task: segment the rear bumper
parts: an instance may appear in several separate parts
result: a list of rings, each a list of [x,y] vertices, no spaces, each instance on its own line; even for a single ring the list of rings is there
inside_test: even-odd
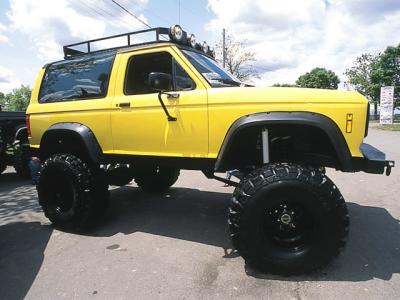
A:
[[[395,162],[390,160],[386,160],[386,155],[382,152],[376,148],[368,144],[364,143],[360,146],[360,150],[364,157],[362,158],[353,158],[353,164],[355,171],[363,171],[367,173],[380,174],[387,173],[385,174],[390,176],[391,168],[395,166]]]

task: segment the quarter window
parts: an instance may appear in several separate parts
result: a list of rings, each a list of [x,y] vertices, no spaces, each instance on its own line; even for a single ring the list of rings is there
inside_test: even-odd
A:
[[[108,51],[87,56],[83,56],[54,63],[47,67],[46,72],[44,76],[39,94],[39,102],[44,103],[64,101],[86,99],[101,98],[106,96],[112,65],[115,55],[115,51]]]

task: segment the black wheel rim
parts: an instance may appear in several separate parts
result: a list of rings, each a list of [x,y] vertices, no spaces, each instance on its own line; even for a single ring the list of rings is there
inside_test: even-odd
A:
[[[306,248],[312,239],[314,228],[315,230],[315,221],[311,214],[304,205],[295,201],[282,201],[267,210],[264,223],[265,233],[268,238],[280,247],[294,251],[300,251]]]
[[[56,174],[52,173],[47,184],[47,198],[49,201],[49,209],[59,216],[62,217],[66,217],[72,215],[74,210],[75,198],[75,190],[72,182],[70,178],[63,174]]]

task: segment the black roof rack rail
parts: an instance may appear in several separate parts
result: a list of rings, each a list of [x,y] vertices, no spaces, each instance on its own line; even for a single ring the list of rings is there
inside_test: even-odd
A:
[[[67,59],[79,55],[87,54],[100,51],[116,49],[133,46],[140,45],[150,44],[156,42],[161,42],[161,41],[165,42],[165,40],[160,40],[161,36],[169,34],[169,29],[164,27],[158,27],[120,34],[81,42],[71,44],[63,46],[64,58]],[[102,41],[113,39],[120,37],[126,37],[126,45],[116,47],[106,48],[98,50],[92,50],[91,44]],[[131,36],[146,33],[155,32],[155,38],[152,42],[131,43]],[[81,45],[86,45],[86,50],[81,50],[73,49],[79,46],[83,46]],[[167,41],[172,42],[169,38]]]

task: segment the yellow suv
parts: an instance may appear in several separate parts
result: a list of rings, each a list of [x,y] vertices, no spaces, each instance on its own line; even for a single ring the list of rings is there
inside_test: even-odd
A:
[[[140,188],[149,192],[163,192],[176,182],[181,169],[201,170],[208,178],[216,179],[236,187],[230,204],[228,221],[233,244],[249,264],[261,270],[281,274],[296,274],[308,272],[328,263],[344,245],[349,223],[347,209],[339,190],[325,174],[325,166],[346,172],[389,173],[395,162],[386,160],[382,152],[362,142],[368,131],[368,101],[357,92],[290,88],[261,88],[244,84],[220,67],[213,58],[213,52],[206,43],[198,44],[194,37],[177,25],[170,28],[156,28],[63,46],[66,59],[43,66],[36,81],[27,113],[30,147],[44,161],[37,188],[40,203],[45,214],[57,227],[78,230],[90,225],[105,212],[108,201],[108,185],[125,185],[134,179]],[[214,174],[233,170],[240,183]],[[152,42],[143,42],[137,37],[142,34],[156,34]],[[124,44],[117,47],[109,47],[116,40]]]

